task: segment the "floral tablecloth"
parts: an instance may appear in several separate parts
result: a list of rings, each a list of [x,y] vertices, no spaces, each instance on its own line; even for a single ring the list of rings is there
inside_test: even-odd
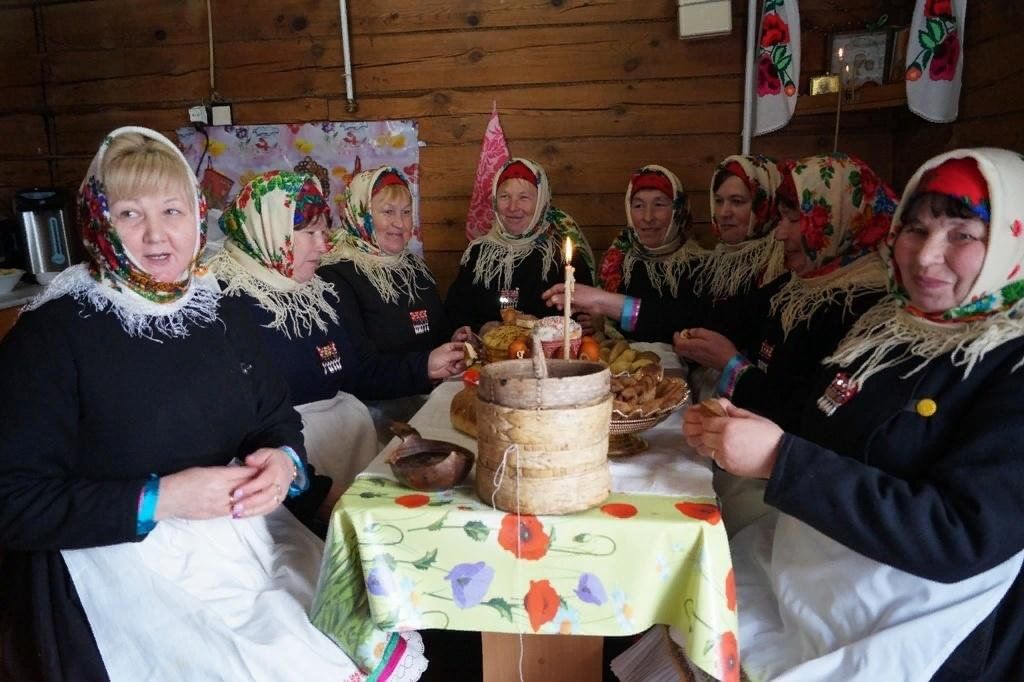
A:
[[[407,490],[384,474],[383,453],[343,496],[332,517],[318,589],[311,612],[312,622],[370,671],[380,660],[389,640],[380,633],[392,630],[439,628],[527,634],[625,635],[640,632],[655,624],[674,625],[685,637],[690,660],[719,679],[739,679],[735,586],[726,536],[705,465],[688,459],[677,421],[651,439],[652,450],[671,450],[665,439],[679,446],[672,452],[650,452],[628,463],[629,476],[617,478],[613,462],[613,488],[635,488],[637,462],[649,461],[660,479],[675,480],[679,495],[661,485],[657,495],[615,491],[599,508],[564,516],[519,516],[491,508],[467,486],[433,494]],[[451,427],[437,420],[457,388],[442,385],[413,422],[426,437],[436,438]],[[678,483],[688,470],[696,480],[692,487]],[[676,458],[679,467],[665,464],[666,457]],[[423,422],[433,420],[434,432]]]

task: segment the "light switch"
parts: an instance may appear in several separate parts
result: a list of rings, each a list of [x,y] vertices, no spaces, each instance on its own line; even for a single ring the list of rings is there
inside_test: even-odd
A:
[[[211,108],[211,124],[215,126],[224,126],[232,124],[231,107],[230,105],[213,105]]]

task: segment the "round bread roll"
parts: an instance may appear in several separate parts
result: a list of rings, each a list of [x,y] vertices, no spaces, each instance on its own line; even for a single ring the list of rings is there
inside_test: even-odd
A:
[[[452,424],[455,429],[477,439],[476,416],[477,390],[476,385],[467,385],[452,398],[450,409],[450,416]]]

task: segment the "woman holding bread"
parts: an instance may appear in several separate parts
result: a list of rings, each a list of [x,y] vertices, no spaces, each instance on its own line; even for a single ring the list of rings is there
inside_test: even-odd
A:
[[[791,431],[721,399],[725,418],[688,410],[683,432],[693,447],[736,475],[768,479],[764,499],[775,511],[732,538],[744,669],[753,681],[787,675],[795,679],[1015,680],[1024,668],[1024,525],[1024,468],[1014,444],[1024,438],[1024,403],[1020,396],[1020,370],[1024,357],[1024,196],[1024,161],[1019,154],[1001,149],[966,149],[945,153],[925,163],[909,181],[881,251],[888,272],[888,294],[853,325],[813,382],[818,400],[806,404],[798,426]]]

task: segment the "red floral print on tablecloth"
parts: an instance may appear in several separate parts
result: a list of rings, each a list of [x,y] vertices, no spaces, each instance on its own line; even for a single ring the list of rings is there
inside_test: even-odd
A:
[[[544,531],[543,525],[535,516],[508,514],[502,519],[501,528],[498,534],[498,542],[505,549],[511,552],[518,558],[530,560],[538,560],[546,554],[550,543],[550,538]]]
[[[721,514],[720,510],[716,505],[707,503],[679,502],[674,505],[678,511],[687,516],[698,520],[705,521],[713,525],[719,523],[721,519]]]
[[[560,604],[559,596],[548,580],[531,581],[529,590],[524,598],[524,607],[528,615],[531,626],[534,632],[538,631],[541,626],[553,620],[557,614]]]

